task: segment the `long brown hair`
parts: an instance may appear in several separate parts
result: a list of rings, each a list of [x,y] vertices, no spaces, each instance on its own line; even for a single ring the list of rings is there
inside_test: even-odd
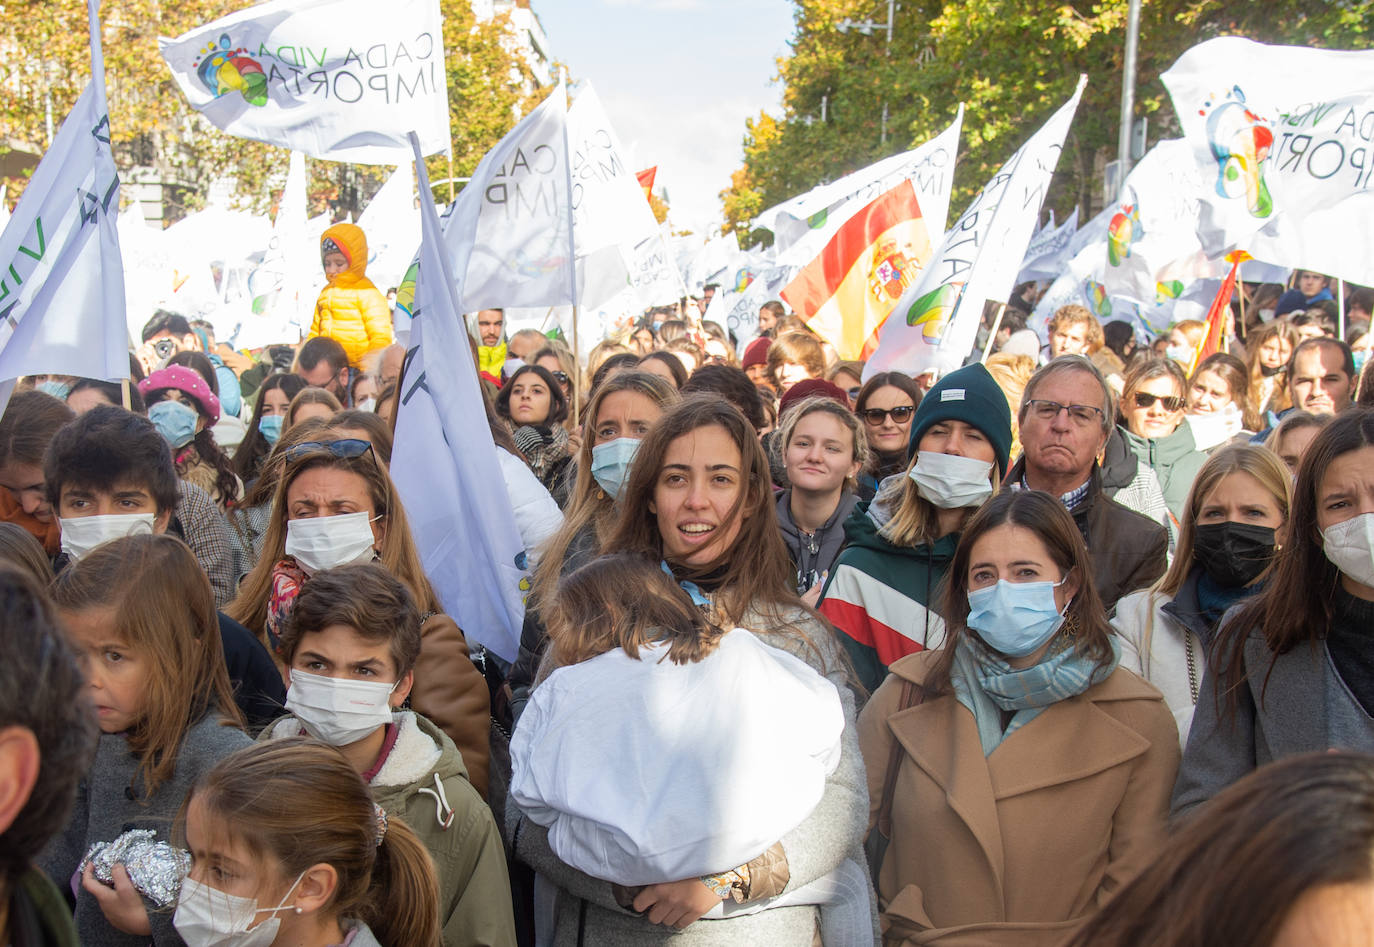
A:
[[[42,391],[30,390],[14,392],[0,417],[0,468],[12,463],[36,466],[42,465],[46,449],[59,428],[75,418],[75,413],[62,401]]]
[[[238,726],[243,726],[226,668],[212,588],[189,548],[175,536],[142,534],[105,542],[65,569],[52,586],[53,601],[61,611],[76,612],[94,608],[112,609],[118,636],[149,665],[139,717],[129,731],[129,746],[139,759],[139,773],[147,796],[173,774],[180,749],[189,729],[211,712]]]
[[[641,395],[665,410],[681,401],[681,395],[665,379],[647,372],[632,370],[611,375],[598,387],[583,411],[581,444],[576,459],[576,480],[560,529],[544,544],[536,571],[534,585],[538,598],[551,602],[570,546],[576,537],[590,528],[598,547],[607,538],[616,520],[617,506],[615,499],[605,493],[592,475],[592,454],[596,441],[596,425],[602,403],[613,394],[626,391]]]
[[[274,566],[285,554],[288,514],[287,494],[293,482],[308,470],[323,468],[340,469],[360,475],[366,483],[374,514],[381,516],[385,527],[379,549],[379,560],[384,567],[407,586],[422,613],[440,611],[438,599],[426,575],[402,505],[387,471],[377,460],[373,450],[354,458],[339,457],[324,447],[307,451],[292,459],[287,459],[275,493],[271,520],[263,538],[262,552],[255,567],[242,579],[237,596],[225,609],[226,614],[247,627],[267,645],[266,620]]]
[[[1265,378],[1260,357],[1261,349],[1269,339],[1278,336],[1287,341],[1290,353],[1299,345],[1296,331],[1286,320],[1276,320],[1250,330],[1246,339],[1246,363],[1251,405],[1258,414],[1270,410],[1281,411],[1290,405],[1287,388],[1287,365],[1274,377],[1274,387],[1267,403],[1262,403],[1262,388]]]
[[[1216,352],[1199,362],[1189,381],[1190,388],[1202,372],[1209,371],[1215,374],[1225,382],[1230,392],[1231,399],[1241,414],[1243,429],[1256,432],[1262,428],[1258,414],[1251,402],[1248,380],[1244,363],[1234,355],[1222,352]]]
[[[721,428],[737,446],[741,455],[741,491],[728,516],[741,519],[738,535],[729,549],[723,551],[717,562],[686,570],[688,578],[701,578],[722,569],[725,582],[719,587],[715,602],[730,622],[738,623],[749,610],[759,610],[770,619],[784,620],[784,611],[806,608],[795,593],[795,574],[778,525],[767,460],[751,425],[737,408],[720,398],[695,394],[669,410],[642,441],[622,494],[619,520],[601,552],[628,552],[657,561],[665,558],[656,516],[650,509],[668,448],[675,440],[712,425]]]
[[[1086,546],[1075,522],[1059,499],[1043,492],[1007,490],[991,498],[967,522],[945,580],[942,613],[946,623],[946,641],[924,685],[930,694],[952,694],[951,673],[959,640],[973,633],[966,627],[970,608],[968,597],[968,575],[973,547],[983,535],[997,527],[1008,524],[1021,527],[1037,535],[1065,577],[1074,572],[1079,582],[1079,590],[1065,611],[1063,633],[1072,633],[1075,652],[1103,668],[1112,660],[1111,629],[1095,585]]]
[[[205,812],[212,817],[211,838],[229,837],[241,843],[261,862],[276,861],[286,881],[321,863],[332,866],[339,882],[325,910],[331,918],[363,920],[383,947],[438,947],[440,934],[439,899],[435,868],[426,847],[398,815],[387,812],[383,829],[368,787],[336,749],[307,738],[289,738],[246,747],[226,757],[197,781],[180,812],[178,836],[183,840],[186,814],[192,800],[199,799]]]
[[[1194,480],[1185,505],[1178,542],[1170,568],[1153,587],[1154,592],[1170,597],[1175,596],[1195,566],[1193,555],[1197,519],[1205,499],[1224,478],[1234,473],[1246,473],[1261,484],[1273,497],[1283,519],[1287,523],[1292,501],[1292,486],[1288,472],[1275,454],[1267,448],[1251,444],[1237,444],[1226,446],[1212,454],[1199,470]],[[1272,563],[1260,577],[1266,577],[1273,569]]]
[[[272,448],[260,429],[263,407],[266,395],[273,390],[280,390],[285,393],[289,403],[306,385],[303,379],[293,373],[274,372],[261,382],[255,399],[251,423],[248,430],[234,455],[234,468],[245,484],[255,479]]]
[[[310,386],[301,389],[291,400],[287,412],[284,424],[284,428],[289,430],[296,422],[296,417],[299,410],[303,405],[314,404],[323,405],[329,408],[332,414],[342,410],[342,405],[337,397],[331,392],[323,388]]]
[[[572,665],[618,648],[637,660],[640,648],[655,642],[668,643],[667,658],[675,664],[697,663],[712,652],[723,634],[658,565],[637,555],[618,553],[595,558],[563,578],[546,617],[555,663],[560,666]]]
[[[1316,435],[1299,465],[1287,531],[1288,542],[1276,558],[1271,577],[1262,590],[1239,607],[1239,611],[1220,630],[1212,655],[1214,673],[1218,676],[1217,698],[1229,715],[1234,712],[1240,688],[1247,678],[1243,657],[1244,643],[1253,630],[1259,629],[1271,653],[1270,672],[1278,656],[1303,643],[1313,643],[1326,637],[1334,614],[1335,595],[1341,572],[1325,555],[1322,535],[1317,523],[1317,493],[1326,470],[1339,456],[1374,444],[1374,409],[1353,407],[1339,415]]]
[[[1209,947],[1221,944],[1269,947],[1303,894],[1332,885],[1367,884],[1374,879],[1374,757],[1349,751],[1302,754],[1257,769],[1218,794],[1176,831],[1156,859],[1085,923],[1067,947]]]

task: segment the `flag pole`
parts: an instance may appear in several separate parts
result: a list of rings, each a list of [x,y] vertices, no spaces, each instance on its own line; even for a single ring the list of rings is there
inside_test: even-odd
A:
[[[1237,284],[1239,297],[1240,315],[1240,338],[1243,342],[1247,335],[1247,326],[1245,301],[1246,297],[1245,284],[1243,279],[1239,274],[1239,269],[1238,267]]]
[[[567,193],[569,202],[567,210],[569,275],[574,362],[580,367],[580,353],[578,349],[577,332],[579,294],[577,275],[577,259],[572,195],[571,152],[566,121],[568,73],[565,65],[559,84],[553,94],[562,97],[560,102],[565,112],[562,132],[563,152]],[[579,383],[573,386],[573,419],[575,428],[580,425],[581,392]]]
[[[1337,292],[1336,296],[1337,300],[1338,316],[1338,339],[1344,341],[1346,325],[1344,292],[1343,279],[1337,276]]]
[[[981,364],[985,364],[990,356],[992,348],[997,334],[1000,329],[1004,314],[1007,307],[1006,303],[1001,303],[999,307],[980,361]]]

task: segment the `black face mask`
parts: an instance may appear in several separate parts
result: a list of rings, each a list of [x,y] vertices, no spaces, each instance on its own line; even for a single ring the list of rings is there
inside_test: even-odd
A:
[[[1269,566],[1276,552],[1274,528],[1228,521],[1223,523],[1196,526],[1194,538],[1194,558],[1214,582],[1225,588],[1240,588],[1249,584]]]
[[[1277,366],[1270,366],[1261,364],[1261,375],[1266,378],[1275,376],[1284,370],[1286,366],[1284,363]]]

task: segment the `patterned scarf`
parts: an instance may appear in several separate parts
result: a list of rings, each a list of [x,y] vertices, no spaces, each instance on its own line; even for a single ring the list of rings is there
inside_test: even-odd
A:
[[[266,629],[273,652],[280,655],[280,634],[307,576],[292,557],[286,557],[274,564],[272,572],[266,621]]]
[[[1113,655],[1108,665],[1100,668],[1075,652],[1066,639],[1034,666],[1020,670],[1013,669],[1004,659],[995,654],[972,633],[960,637],[951,676],[956,699],[974,715],[984,755],[990,755],[1003,740],[1038,716],[1046,707],[1082,693],[1108,677],[1118,666],[1120,656],[1119,645],[1115,638],[1111,639]],[[1003,730],[1001,711],[1014,712],[1010,722]]]

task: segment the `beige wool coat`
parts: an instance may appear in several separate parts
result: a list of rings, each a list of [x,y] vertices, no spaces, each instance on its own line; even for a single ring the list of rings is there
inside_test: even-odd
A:
[[[952,696],[937,697],[897,712],[904,679],[922,683],[940,652],[926,651],[898,660],[859,717],[859,735],[870,791],[870,830],[877,816],[890,754],[895,743],[901,753],[892,809],[892,836],[877,881],[884,945],[1031,946],[1059,944],[1150,860],[1162,838],[1181,751],[1173,718],[1157,689],[1123,668],[1083,693],[1049,707],[984,757],[972,713]]]

